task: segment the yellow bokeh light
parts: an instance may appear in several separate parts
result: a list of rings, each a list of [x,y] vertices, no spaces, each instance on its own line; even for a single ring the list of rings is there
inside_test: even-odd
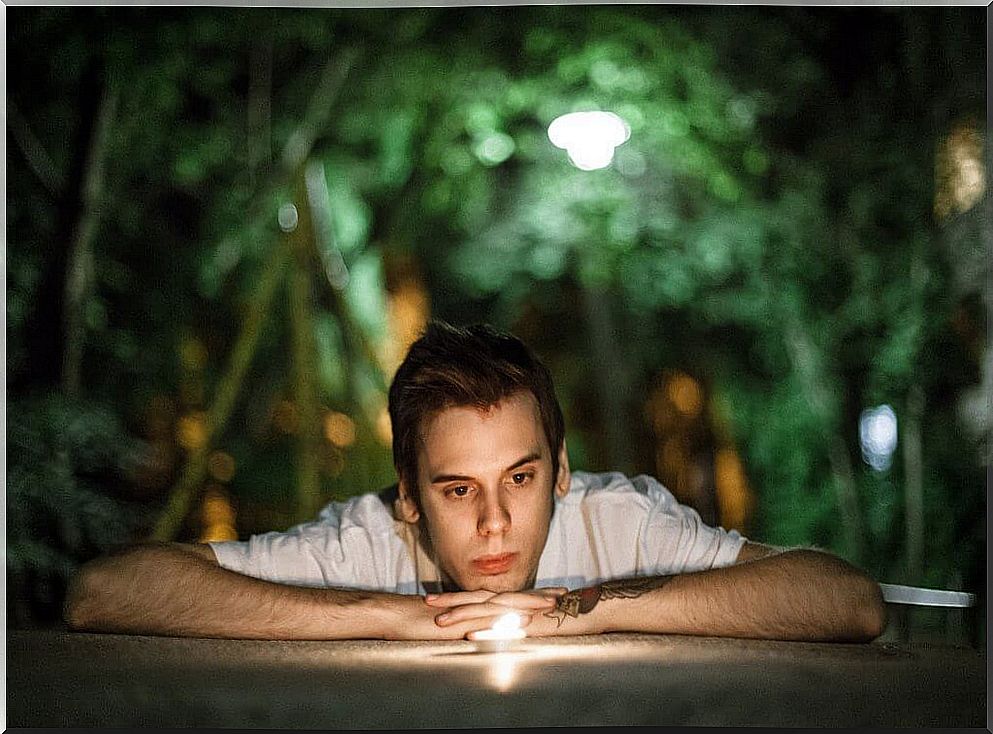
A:
[[[328,441],[334,445],[342,448],[350,446],[355,442],[356,436],[356,427],[354,421],[348,416],[342,413],[336,412],[330,412],[325,415],[324,424],[324,434]]]
[[[744,530],[752,504],[751,494],[740,457],[732,448],[722,448],[716,452],[714,470],[717,499],[721,525],[727,529]]]
[[[237,540],[237,532],[235,522],[235,511],[227,494],[220,485],[211,484],[206,489],[201,510],[202,532],[199,538],[200,542],[215,542]]]
[[[221,451],[213,451],[208,459],[208,471],[213,478],[221,482],[230,482],[234,475],[236,467],[236,463],[233,457],[228,453]]]
[[[202,411],[195,411],[181,417],[177,423],[177,441],[185,450],[192,451],[204,446],[207,440],[206,413]]]
[[[395,254],[386,260],[387,268],[387,320],[389,336],[382,346],[381,352],[385,371],[392,374],[400,364],[410,346],[423,332],[430,315],[430,301],[417,266],[410,256]]]
[[[669,382],[667,389],[667,396],[679,412],[689,417],[695,417],[700,414],[703,404],[703,394],[700,385],[692,377],[678,372]]]
[[[983,164],[983,138],[974,121],[966,121],[955,126],[940,146],[937,152],[935,165],[936,185],[934,208],[935,214],[942,219],[955,212],[965,212],[972,208],[981,198],[985,191],[985,170]]]
[[[400,351],[404,352],[418,337],[426,325],[429,311],[428,298],[426,292],[417,284],[408,280],[403,286],[396,291],[388,301],[389,315],[392,328],[400,347]]]

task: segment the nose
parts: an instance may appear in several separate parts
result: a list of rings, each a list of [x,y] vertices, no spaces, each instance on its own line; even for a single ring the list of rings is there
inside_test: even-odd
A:
[[[498,493],[490,493],[483,506],[478,521],[478,530],[480,534],[485,536],[502,534],[507,532],[511,525],[511,517]]]

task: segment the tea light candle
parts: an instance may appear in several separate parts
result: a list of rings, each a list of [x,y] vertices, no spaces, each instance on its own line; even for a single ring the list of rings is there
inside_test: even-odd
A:
[[[521,618],[517,613],[509,612],[498,618],[490,629],[476,632],[474,638],[478,652],[497,652],[509,650],[516,646],[526,635],[524,631],[520,626]]]

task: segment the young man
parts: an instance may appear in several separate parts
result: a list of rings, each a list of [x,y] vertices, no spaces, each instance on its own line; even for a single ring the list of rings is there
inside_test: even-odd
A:
[[[141,545],[87,564],[74,581],[66,606],[66,619],[73,629],[164,635],[275,639],[459,639],[491,626],[502,613],[517,611],[529,636],[631,631],[784,639],[867,641],[881,634],[886,618],[879,586],[859,570],[828,553],[804,549],[780,550],[748,541],[736,532],[709,527],[651,477],[569,472],[562,414],[547,370],[518,338],[481,326],[458,329],[436,321],[412,347],[392,382],[389,396],[398,484],[393,493],[369,494],[327,506],[315,522],[241,542]]]

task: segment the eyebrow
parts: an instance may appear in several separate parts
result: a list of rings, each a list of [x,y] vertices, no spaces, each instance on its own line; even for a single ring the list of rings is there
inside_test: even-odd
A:
[[[430,483],[435,484],[453,481],[470,481],[475,478],[467,475],[447,474],[442,474],[431,478]],[[541,459],[541,453],[537,451],[536,450],[519,459],[504,470],[506,472],[511,471],[523,465]]]

